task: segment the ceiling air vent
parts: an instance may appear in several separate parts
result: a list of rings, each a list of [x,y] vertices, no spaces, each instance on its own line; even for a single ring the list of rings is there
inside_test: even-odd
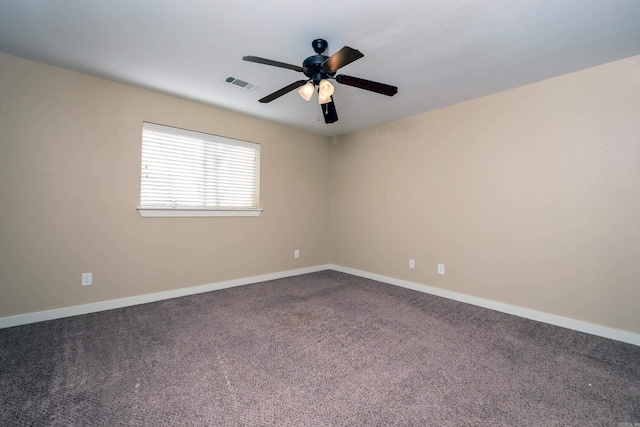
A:
[[[244,81],[240,79],[230,76],[229,76],[224,79],[226,83],[231,85],[248,91],[252,91],[258,87],[258,85]]]

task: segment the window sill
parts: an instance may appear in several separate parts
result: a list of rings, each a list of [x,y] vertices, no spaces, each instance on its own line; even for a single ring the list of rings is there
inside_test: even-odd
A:
[[[259,216],[263,209],[216,209],[190,208],[168,208],[146,207],[136,207],[142,217],[238,217]]]

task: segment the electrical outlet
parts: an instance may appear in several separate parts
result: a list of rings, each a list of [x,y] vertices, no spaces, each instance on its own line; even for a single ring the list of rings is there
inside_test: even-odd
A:
[[[412,259],[410,259],[409,262],[409,267],[410,269],[414,269],[415,267],[415,261]]]
[[[438,274],[444,275],[445,273],[445,265],[443,264],[438,264]]]
[[[294,258],[299,258],[300,256],[300,251],[296,249],[294,252]]]
[[[85,286],[92,285],[92,273],[83,273],[82,276],[82,283],[81,281],[82,286]]]

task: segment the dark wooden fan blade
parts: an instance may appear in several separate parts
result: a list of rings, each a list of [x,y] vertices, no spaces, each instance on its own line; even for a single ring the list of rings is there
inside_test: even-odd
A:
[[[322,67],[330,72],[334,72],[348,64],[354,61],[363,57],[364,55],[359,51],[347,46],[345,46],[322,63]]]
[[[384,95],[391,96],[395,95],[399,89],[397,87],[385,84],[354,77],[343,75],[339,75],[335,77],[337,82],[347,85],[370,91],[376,92]]]
[[[260,103],[267,103],[272,101],[302,86],[308,82],[305,80],[299,80],[279,90],[274,92],[259,100]]]
[[[320,106],[322,110],[325,123],[329,124],[338,121],[337,111],[332,96],[331,98],[331,102],[325,104],[321,104]]]
[[[252,62],[284,68],[293,70],[295,71],[304,72],[304,68],[299,66],[285,63],[254,56],[243,56],[243,60],[247,61]]]

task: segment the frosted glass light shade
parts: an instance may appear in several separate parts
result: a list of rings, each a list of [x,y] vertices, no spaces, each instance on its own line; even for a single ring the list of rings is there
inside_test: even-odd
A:
[[[323,97],[319,92],[318,97],[319,104],[325,104],[331,102],[331,96]]]
[[[308,82],[298,90],[298,92],[301,97],[307,101],[309,101],[314,92],[315,88],[314,84],[310,82]]]
[[[328,80],[324,79],[319,82],[319,95],[326,98],[330,97],[334,92],[334,87]]]

